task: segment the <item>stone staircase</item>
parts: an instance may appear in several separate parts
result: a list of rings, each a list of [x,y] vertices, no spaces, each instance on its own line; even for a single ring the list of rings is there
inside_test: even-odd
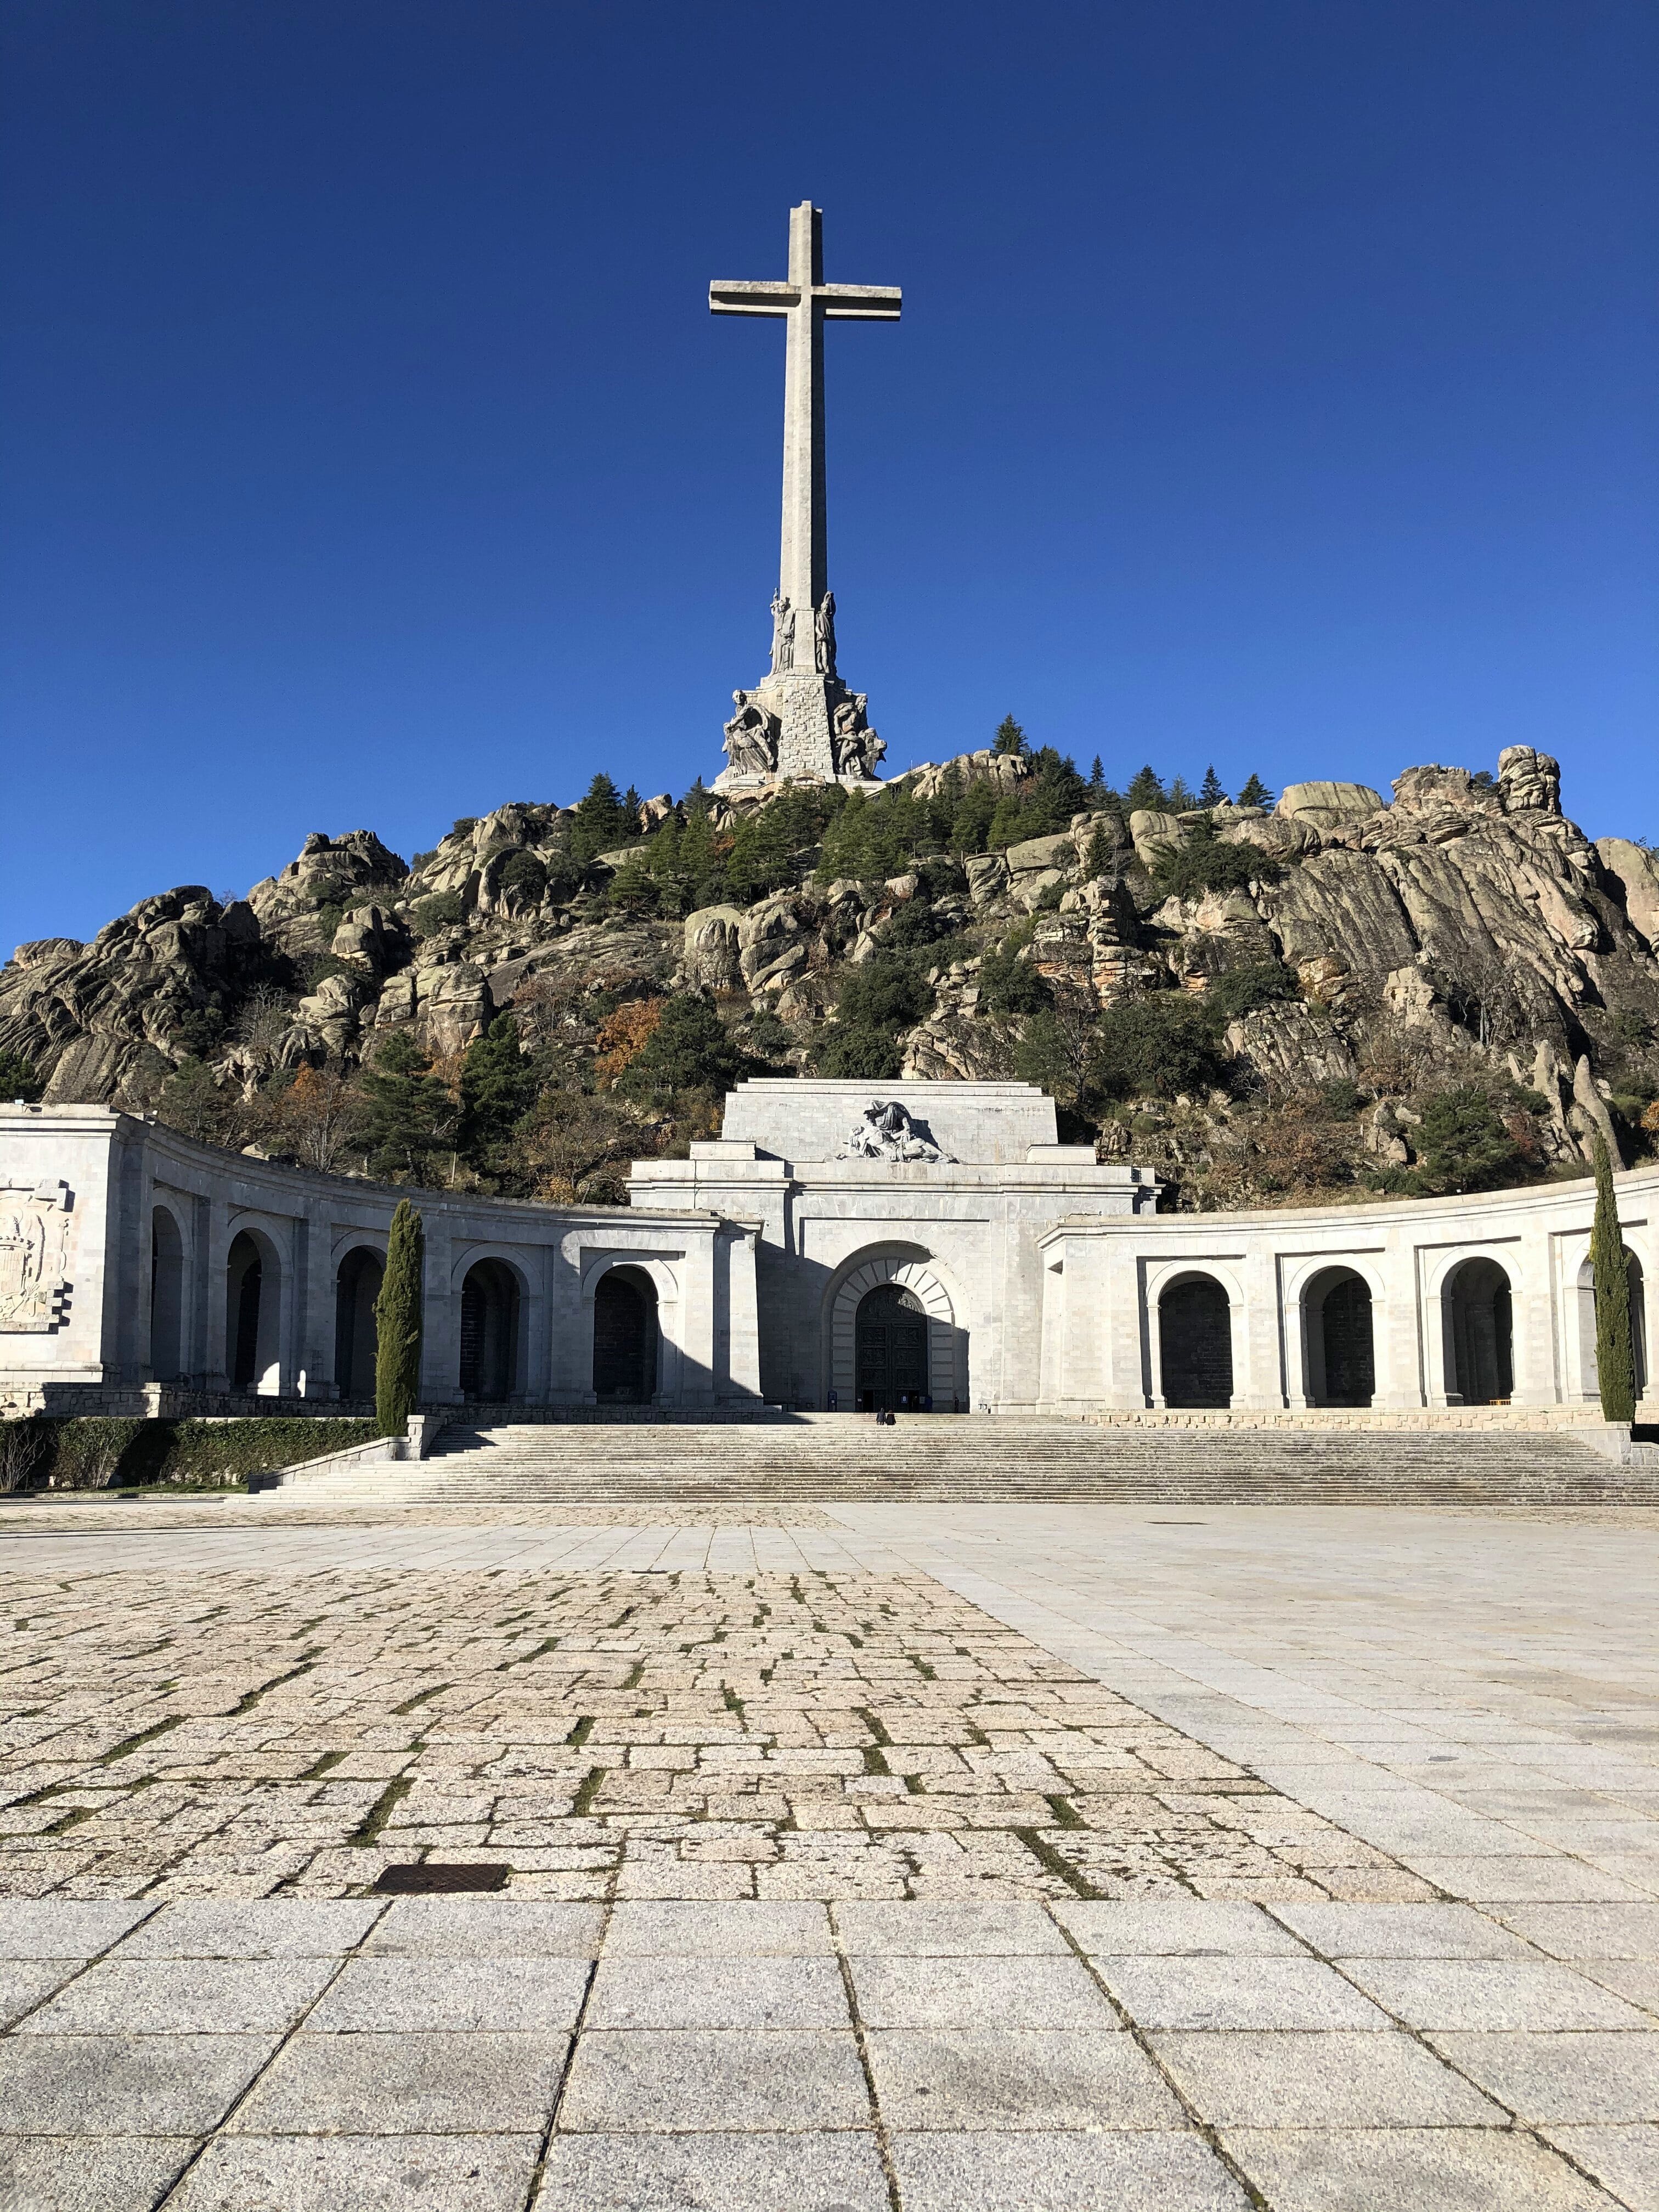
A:
[[[806,1504],[817,1502],[1091,1502],[1192,1505],[1240,1503],[1457,1505],[1580,1504],[1659,1504],[1659,1465],[1621,1465],[1560,1431],[1380,1431],[1201,1426],[1095,1426],[1070,1422],[977,1417],[902,1417],[890,1429],[859,1415],[804,1414],[738,1424],[600,1425],[542,1422],[456,1425],[443,1431],[430,1460],[289,1479],[280,1494],[296,1502],[601,1504],[672,1509],[675,1504]]]

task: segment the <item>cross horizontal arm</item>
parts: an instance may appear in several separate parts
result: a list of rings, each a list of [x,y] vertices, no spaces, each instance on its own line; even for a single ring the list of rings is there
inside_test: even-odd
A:
[[[825,319],[864,319],[899,320],[902,293],[900,288],[848,285],[822,285],[813,287],[813,298],[822,301]]]
[[[799,303],[799,289],[784,283],[766,282],[717,281],[710,284],[709,301],[711,314],[783,315]]]

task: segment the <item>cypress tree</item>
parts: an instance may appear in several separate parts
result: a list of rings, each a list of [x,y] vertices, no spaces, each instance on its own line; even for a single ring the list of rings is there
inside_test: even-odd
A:
[[[376,1373],[377,1432],[388,1437],[404,1435],[408,1419],[418,1406],[422,1326],[423,1229],[421,1214],[405,1199],[398,1206],[392,1223],[385,1273],[375,1306],[377,1333]]]
[[[1632,1423],[1635,1412],[1635,1381],[1627,1266],[1609,1157],[1604,1138],[1598,1133],[1595,1138],[1594,1163],[1597,1196],[1589,1251],[1595,1288],[1598,1375],[1603,1417],[1610,1423]]]

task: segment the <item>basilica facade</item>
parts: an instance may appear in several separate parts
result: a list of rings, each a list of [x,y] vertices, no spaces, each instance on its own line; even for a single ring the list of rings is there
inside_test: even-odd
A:
[[[1599,1419],[1589,1244],[1595,1194],[1589,1178],[1472,1196],[1240,1213],[1159,1213],[1154,1176],[1058,1142],[1054,1102],[1030,1085],[781,1079],[742,1083],[727,1098],[720,1133],[679,1160],[635,1163],[628,1207],[554,1207],[441,1191],[414,1193],[211,1149],[147,1120],[89,1106],[0,1108],[0,1411],[223,1413],[361,1408],[372,1398],[376,1298],[393,1209],[411,1196],[426,1229],[422,1401],[529,1414],[606,1406],[722,1418],[764,1407],[1098,1417],[1316,1417],[1322,1407],[1380,1422],[1459,1418],[1468,1407],[1506,1407],[1528,1424]],[[1659,1170],[1617,1178],[1647,1419],[1659,1413],[1646,1373],[1645,1281],[1659,1264]]]

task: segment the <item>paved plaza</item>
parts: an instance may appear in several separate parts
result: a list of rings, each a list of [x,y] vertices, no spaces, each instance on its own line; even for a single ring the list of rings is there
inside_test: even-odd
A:
[[[330,1509],[206,1500],[0,1508],[7,1626],[0,1731],[0,2207],[59,2209],[374,2207],[1026,2211],[1659,2206],[1659,1668],[1653,1631],[1659,1528],[1640,1512],[852,1505],[678,1512],[651,1527],[621,1509]],[[498,1870],[486,1895],[383,1895],[386,1870],[423,1861]]]

